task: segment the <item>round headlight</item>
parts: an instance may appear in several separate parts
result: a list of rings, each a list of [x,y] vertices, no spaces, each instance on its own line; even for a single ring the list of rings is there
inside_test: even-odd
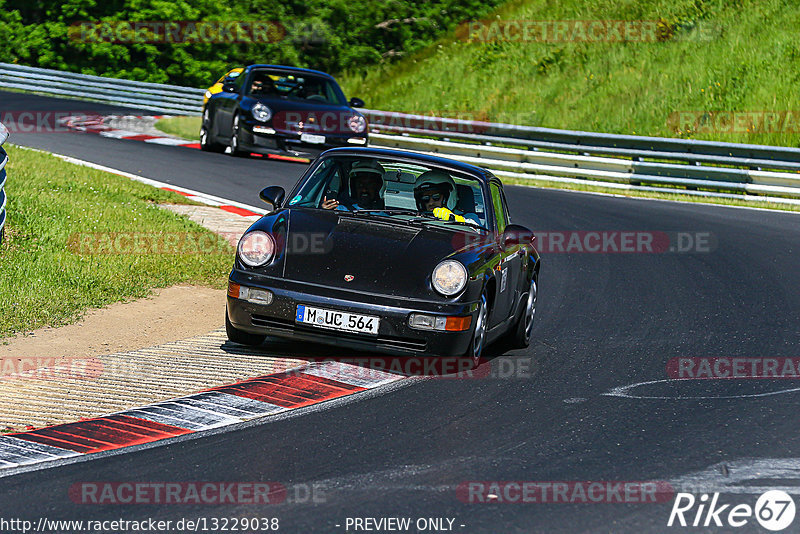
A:
[[[364,117],[360,115],[354,115],[349,119],[348,123],[351,130],[356,133],[362,133],[366,128],[367,123]]]
[[[468,277],[466,268],[460,262],[453,260],[445,260],[438,265],[433,271],[432,280],[432,284],[435,290],[441,294],[447,296],[451,296],[457,294],[465,287]]]
[[[269,121],[272,116],[272,112],[270,108],[262,103],[258,102],[253,106],[251,111],[254,118],[261,122],[265,122]]]
[[[254,267],[262,266],[270,261],[274,255],[276,246],[273,237],[262,231],[253,231],[243,236],[238,245],[238,254],[243,263],[249,266]]]

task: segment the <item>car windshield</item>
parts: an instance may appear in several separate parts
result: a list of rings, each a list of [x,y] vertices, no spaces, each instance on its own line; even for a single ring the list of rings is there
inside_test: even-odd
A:
[[[305,73],[293,73],[271,69],[258,69],[253,71],[247,91],[249,96],[256,98],[271,98],[295,101],[304,101],[335,105],[345,105],[345,98],[341,90],[336,83],[326,78]]]
[[[481,182],[472,176],[414,162],[393,159],[347,156],[331,156],[324,159],[315,170],[299,187],[288,203],[292,207],[302,207],[337,210],[361,214],[442,225],[462,224],[476,228],[488,226],[485,201]]]

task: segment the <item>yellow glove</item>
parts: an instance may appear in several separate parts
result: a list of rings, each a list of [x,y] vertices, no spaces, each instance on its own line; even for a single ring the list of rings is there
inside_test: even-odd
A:
[[[457,215],[447,208],[440,207],[433,210],[433,215],[436,217],[446,221],[454,220],[458,222],[466,222],[466,220],[463,216]]]

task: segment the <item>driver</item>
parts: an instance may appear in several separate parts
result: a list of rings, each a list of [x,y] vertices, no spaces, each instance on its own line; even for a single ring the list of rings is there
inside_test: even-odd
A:
[[[250,93],[253,95],[273,95],[275,90],[274,82],[267,76],[263,77],[257,78],[252,81]]]
[[[479,224],[477,216],[472,214],[459,214],[455,213],[458,199],[454,180],[448,174],[437,170],[430,170],[420,175],[415,182],[414,195],[419,212],[431,213],[436,217],[445,221],[452,220],[459,222],[474,222]]]
[[[385,171],[382,165],[374,160],[367,161],[356,161],[349,172],[350,196],[352,203],[351,209],[356,210],[362,209],[367,210],[380,210],[385,209],[384,197],[385,187],[384,177]],[[337,199],[324,197],[321,207],[325,209],[346,209]]]

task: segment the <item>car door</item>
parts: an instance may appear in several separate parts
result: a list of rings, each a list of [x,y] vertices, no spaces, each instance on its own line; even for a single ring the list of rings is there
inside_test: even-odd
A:
[[[243,73],[231,81],[237,88],[237,92],[227,92],[223,91],[215,96],[215,134],[220,137],[226,139],[230,138],[232,128],[233,116],[242,97],[242,89],[246,77],[248,77],[248,73]]]
[[[500,240],[498,251],[498,262],[495,266],[496,291],[494,305],[490,319],[490,324],[494,326],[507,319],[513,312],[513,305],[516,301],[519,274],[521,269],[521,261],[519,255],[520,245],[514,245],[505,250],[502,245],[502,237],[509,220],[507,206],[502,188],[499,183],[492,181],[490,185],[491,202],[497,229],[497,234]]]

